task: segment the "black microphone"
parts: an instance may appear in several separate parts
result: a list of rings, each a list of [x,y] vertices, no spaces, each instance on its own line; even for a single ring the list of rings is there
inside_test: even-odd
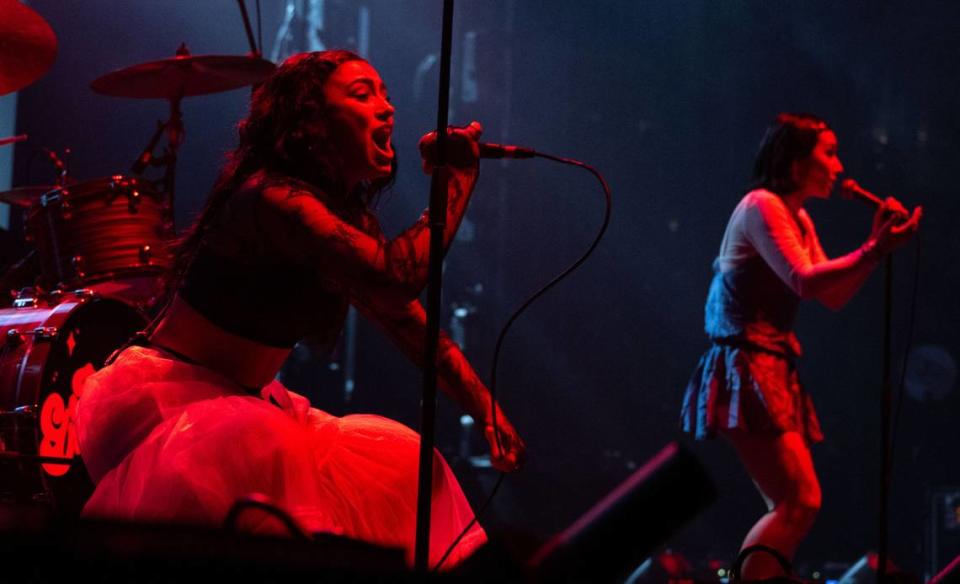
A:
[[[525,159],[534,157],[536,153],[533,149],[512,145],[505,145],[481,142],[479,145],[479,154],[480,158],[497,159],[497,158],[520,159]]]
[[[847,178],[842,181],[840,186],[841,194],[844,198],[852,200],[855,199],[871,205],[875,207],[879,207],[883,205],[883,201],[878,197],[872,193],[864,189],[853,178]]]

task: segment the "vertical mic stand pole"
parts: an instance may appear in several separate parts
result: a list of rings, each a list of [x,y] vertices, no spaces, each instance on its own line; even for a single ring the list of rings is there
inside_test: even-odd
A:
[[[427,294],[425,347],[423,361],[423,391],[422,395],[416,531],[414,565],[417,572],[425,575],[429,569],[430,518],[431,514],[433,457],[436,408],[437,370],[437,358],[442,279],[443,247],[443,237],[446,225],[447,199],[446,143],[448,122],[453,0],[444,0],[439,92],[436,136],[437,158],[431,181],[431,189],[429,210],[430,236],[429,265]]]
[[[891,379],[892,334],[892,273],[893,269],[892,254],[888,253],[885,259],[884,280],[884,320],[883,343],[883,364],[881,398],[881,456],[878,528],[877,583],[883,584],[887,578],[888,534],[888,514],[892,459],[890,430],[892,394]]]

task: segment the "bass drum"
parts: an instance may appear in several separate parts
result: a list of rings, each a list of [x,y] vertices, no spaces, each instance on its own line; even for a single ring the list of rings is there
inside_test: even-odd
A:
[[[73,419],[77,401],[87,377],[102,367],[107,358],[147,324],[141,312],[121,300],[102,297],[86,289],[69,293],[53,294],[47,299],[19,298],[13,307],[0,310],[0,457],[0,499],[13,504],[33,504],[47,507],[58,515],[77,515],[94,489],[81,459]]]

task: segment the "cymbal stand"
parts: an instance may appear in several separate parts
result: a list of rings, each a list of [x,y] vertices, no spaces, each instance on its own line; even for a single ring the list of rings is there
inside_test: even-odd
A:
[[[167,194],[171,222],[174,216],[175,186],[177,155],[178,150],[185,138],[185,133],[180,105],[182,96],[169,99],[170,111],[170,118],[165,121],[158,121],[156,130],[144,150],[131,167],[133,174],[141,175],[148,166],[164,167],[165,171],[163,177],[156,182],[162,184],[163,192]],[[166,133],[167,142],[162,156],[157,157],[153,153],[160,139]]]
[[[180,105],[182,96],[178,96],[169,100],[170,106],[170,118],[166,124],[167,144],[162,161],[165,168],[165,173],[163,178],[164,190],[167,194],[171,221],[174,217],[175,185],[177,153],[185,138],[185,133]]]

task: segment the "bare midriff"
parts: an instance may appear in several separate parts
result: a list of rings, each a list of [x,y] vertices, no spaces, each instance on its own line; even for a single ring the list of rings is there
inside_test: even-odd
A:
[[[216,372],[245,388],[259,388],[271,383],[292,349],[269,346],[226,331],[209,320],[178,296],[173,301],[165,316],[150,337],[150,341],[162,349],[167,349]]]

